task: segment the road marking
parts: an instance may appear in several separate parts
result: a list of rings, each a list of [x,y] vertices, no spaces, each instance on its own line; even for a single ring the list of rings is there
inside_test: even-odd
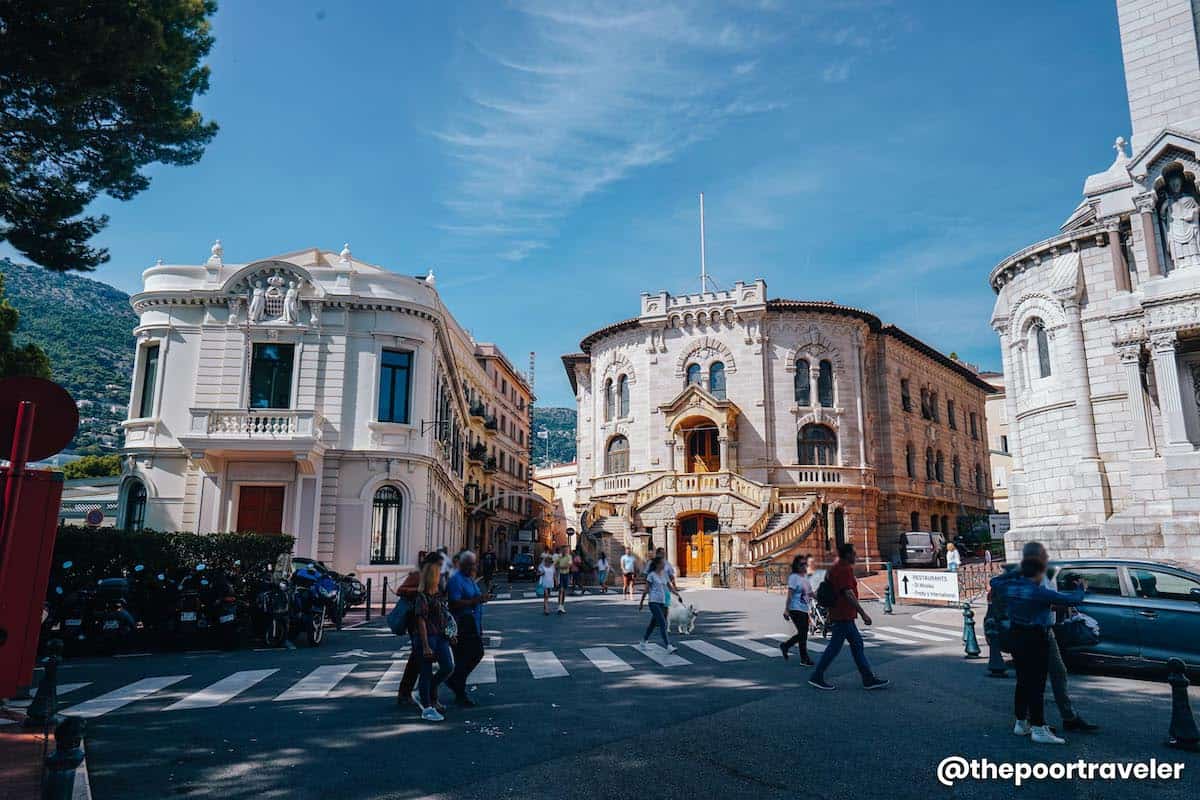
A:
[[[278,669],[266,669],[262,670],[240,671],[232,674],[195,693],[189,695],[161,710],[172,711],[219,706],[278,671]]]
[[[56,696],[60,696],[85,687],[92,684],[89,682],[71,683],[57,685]],[[20,700],[11,700],[6,702],[6,707],[17,709],[26,709],[32,704],[33,698]]]
[[[527,599],[532,598],[537,598],[540,596],[535,592],[524,592],[523,597]]]
[[[763,656],[772,657],[782,657],[782,653],[777,646],[773,647],[755,641],[747,637],[721,637],[723,641],[728,642],[742,648]]]
[[[392,661],[387,670],[374,686],[370,694],[373,696],[385,696],[397,693],[398,691],[401,679],[407,661],[407,657],[404,660]]]
[[[173,675],[151,678],[146,678],[79,704],[69,709],[69,715],[84,718],[95,718],[147,697],[167,687],[186,679],[190,675]]]
[[[806,641],[809,648],[821,652],[828,646],[828,639],[824,639],[810,635]],[[782,634],[768,634],[763,638],[769,638],[782,642],[790,639],[792,635]],[[869,633],[867,630],[859,630],[864,638],[864,648],[869,647],[876,647],[877,645],[867,640]]]
[[[287,690],[273,699],[276,702],[326,697],[334,687],[355,668],[356,664],[339,664],[319,666]]]
[[[689,648],[701,654],[720,662],[744,660],[743,656],[731,652],[718,647],[704,640],[680,640],[679,644]]]
[[[866,633],[871,637],[894,643],[910,645],[919,644],[921,643],[898,635],[893,635],[892,631],[899,633],[899,629],[887,629],[888,633],[878,629],[874,629]]]
[[[493,684],[497,682],[496,666],[494,653],[486,653],[480,662],[472,672],[468,679],[468,683],[475,684]]]
[[[552,651],[536,651],[523,653],[525,659],[534,679],[561,677],[568,676],[568,672]]]
[[[692,664],[689,661],[675,654],[667,652],[661,645],[650,643],[639,649],[638,650],[661,666],[666,667],[682,666]]]
[[[606,647],[582,648],[583,653],[593,665],[603,672],[620,672],[633,670],[632,666],[620,658],[610,649]]]
[[[935,636],[908,628],[883,628],[887,633],[905,637],[909,637],[942,643],[949,640],[944,636]]]
[[[917,624],[910,627],[941,635],[945,637],[949,640],[962,639],[962,633],[961,629],[957,630],[935,627],[927,625],[921,625]]]

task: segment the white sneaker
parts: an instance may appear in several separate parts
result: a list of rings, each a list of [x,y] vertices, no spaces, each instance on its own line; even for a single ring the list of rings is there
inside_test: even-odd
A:
[[[1013,734],[1021,736],[1028,736],[1031,732],[1031,727],[1027,720],[1017,720],[1013,729]]]
[[[648,645],[647,641],[643,640],[636,645],[636,648],[641,651],[645,651]]]
[[[671,645],[667,647],[667,653],[670,654],[676,653],[678,649],[675,645]]]
[[[435,708],[431,707],[422,710],[421,718],[426,721],[437,722],[444,721],[444,716],[438,712]]]
[[[1045,744],[1065,744],[1066,740],[1058,736],[1051,731],[1048,726],[1035,726],[1031,728],[1031,738],[1034,743]]]

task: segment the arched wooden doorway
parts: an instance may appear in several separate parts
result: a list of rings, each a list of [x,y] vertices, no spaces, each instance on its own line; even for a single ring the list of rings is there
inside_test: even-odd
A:
[[[702,575],[710,571],[714,555],[714,539],[719,529],[717,516],[709,513],[696,513],[679,519],[677,524],[676,543],[677,562],[676,567],[681,577]]]
[[[685,471],[689,473],[707,473],[718,472],[722,467],[720,453],[719,432],[717,426],[709,419],[702,417],[693,417],[682,422],[677,429],[684,442],[685,464]]]

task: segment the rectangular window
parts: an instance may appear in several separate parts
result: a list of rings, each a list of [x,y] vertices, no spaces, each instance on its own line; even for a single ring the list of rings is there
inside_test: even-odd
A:
[[[970,434],[973,440],[978,438],[977,416],[975,412],[971,412],[969,417],[970,425]]]
[[[957,430],[956,411],[955,402],[949,398],[947,401],[947,416],[949,427],[953,430]]]
[[[1059,591],[1068,591],[1072,590],[1077,580],[1082,579],[1088,583],[1088,591],[1093,594],[1121,596],[1122,592],[1116,567],[1066,567],[1058,571],[1054,577]]]
[[[267,409],[290,409],[294,355],[294,344],[257,343],[253,345],[250,375],[250,386],[249,407]]]
[[[388,350],[384,349],[381,354],[379,399],[378,397],[378,422],[407,423],[409,419],[412,353],[408,351]]]
[[[155,387],[157,375],[160,348],[159,344],[155,343],[147,346],[144,351],[144,360],[140,393],[138,417],[143,418],[153,417]]]
[[[1008,439],[1006,435],[1001,435],[1000,439],[1001,441],[1001,453],[1009,453],[1008,444]]]

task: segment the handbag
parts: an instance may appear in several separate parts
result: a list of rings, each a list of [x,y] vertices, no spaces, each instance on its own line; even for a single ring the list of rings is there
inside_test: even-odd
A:
[[[446,639],[453,639],[457,637],[458,633],[458,624],[454,617],[451,613],[447,602],[443,599],[441,602],[443,617],[445,622],[443,634]]]
[[[396,603],[386,616],[386,623],[389,629],[396,635],[403,635],[408,633],[411,627],[412,605],[403,597],[399,597]]]
[[[538,598],[542,597],[545,593],[545,588],[540,581],[536,584],[535,593]]]
[[[1054,626],[1054,633],[1056,641],[1062,649],[1076,649],[1092,647],[1101,642],[1099,622],[1093,618],[1074,610],[1066,619]]]

